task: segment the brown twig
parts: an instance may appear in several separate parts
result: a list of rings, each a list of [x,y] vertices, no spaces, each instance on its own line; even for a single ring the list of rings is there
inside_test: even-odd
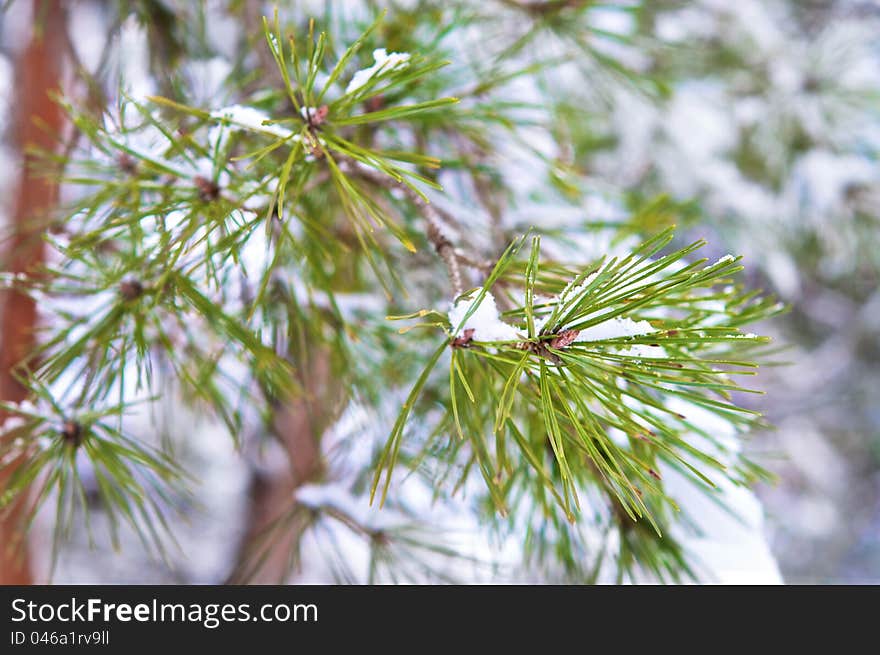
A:
[[[484,273],[488,273],[494,268],[495,262],[488,260],[479,260],[469,255],[458,248],[454,248],[455,255],[459,262],[470,268],[477,270]]]

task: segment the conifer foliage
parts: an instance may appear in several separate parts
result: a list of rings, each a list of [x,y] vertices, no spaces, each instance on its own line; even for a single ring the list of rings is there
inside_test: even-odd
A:
[[[52,513],[57,549],[72,530],[86,529],[95,510],[108,517],[112,542],[133,530],[154,555],[173,559],[175,526],[200,471],[187,469],[178,455],[187,437],[158,427],[154,414],[168,400],[218,420],[243,451],[278,438],[284,407],[298,407],[320,462],[297,477],[288,505],[247,548],[239,569],[244,580],[260,571],[273,540],[287,539],[287,574],[300,570],[302,540],[346,532],[360,540],[370,557],[365,576],[354,571],[343,551],[329,557],[340,581],[453,580],[457,562],[492,559],[458,547],[414,498],[413,484],[441,505],[478,516],[476,526],[500,540],[512,536],[521,549],[520,571],[565,581],[703,579],[673,526],[701,518],[683,516],[666,476],[687,480],[692,492],[725,502],[721,488],[750,484],[768,475],[743,455],[740,439],[762,424],[741,383],[768,354],[767,340],[747,328],[782,311],[782,306],[739,283],[740,258],[701,256],[702,241],[684,242],[661,220],[677,208],[660,197],[616,221],[597,221],[588,211],[589,177],[564,161],[566,134],[547,123],[553,68],[575,51],[568,73],[601,85],[631,85],[647,97],[662,93],[662,81],[633,71],[601,44],[616,37],[595,26],[591,11],[638,12],[639,4],[566,2],[402,3],[387,12],[335,2],[309,19],[284,4],[259,22],[243,20],[246,43],[211,97],[199,97],[175,65],[204,46],[184,30],[206,16],[200,2],[170,12],[165,2],[116,2],[123,33],[138,19],[149,28],[154,91],[142,94],[122,80],[114,99],[96,108],[71,92],[59,98],[75,134],[43,159],[69,192],[44,233],[52,254],[46,267],[2,279],[5,287],[33,296],[42,314],[37,347],[14,371],[31,395],[24,403],[4,402],[0,463],[17,462],[0,504],[30,493],[29,524],[41,509]],[[339,421],[355,408],[371,416],[370,427],[343,435]],[[100,70],[80,73],[91,86],[116,90]],[[161,39],[155,33],[158,8],[170,23]],[[252,3],[230,3],[246,19]]]

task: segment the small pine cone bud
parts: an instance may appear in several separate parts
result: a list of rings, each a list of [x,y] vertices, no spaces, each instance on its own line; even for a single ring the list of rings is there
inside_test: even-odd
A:
[[[575,329],[566,329],[559,333],[550,343],[550,347],[556,349],[563,349],[575,341],[580,331]]]
[[[469,347],[473,339],[473,335],[475,334],[475,329],[469,328],[462,331],[462,335],[453,339],[450,345],[454,348],[465,348]]]
[[[75,449],[81,445],[83,438],[83,429],[80,423],[74,420],[69,419],[65,420],[60,431],[60,435],[65,442],[71,444]]]
[[[316,128],[322,125],[326,121],[329,110],[328,105],[323,105],[313,112],[308,112],[308,123],[311,128]]]
[[[211,202],[217,200],[220,194],[221,189],[216,183],[201,176],[196,176],[193,181],[198,191],[199,199],[205,202]]]
[[[364,104],[366,111],[371,112],[379,111],[383,108],[385,104],[385,100],[383,95],[379,94],[371,97],[364,101]]]
[[[143,294],[144,288],[141,282],[136,279],[128,279],[121,282],[119,286],[119,292],[123,299],[127,301],[132,301],[137,299]]]
[[[385,531],[381,530],[377,530],[370,535],[371,539],[373,543],[379,546],[387,546],[391,541],[389,537]]]
[[[802,85],[802,90],[807,93],[815,93],[821,90],[822,85],[822,81],[814,75],[807,75],[804,79]]]
[[[121,153],[117,159],[117,164],[122,171],[129,175],[136,175],[138,167],[137,161],[133,157],[126,153]]]

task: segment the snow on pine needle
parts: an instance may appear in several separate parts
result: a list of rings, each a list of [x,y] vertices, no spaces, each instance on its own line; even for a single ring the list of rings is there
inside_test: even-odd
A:
[[[373,51],[374,64],[372,66],[359,70],[355,72],[345,90],[345,95],[356,93],[364,87],[376,77],[381,74],[405,68],[409,65],[410,54],[393,52],[389,54],[385,48],[380,48]]]
[[[707,489],[714,488],[713,477],[730,474],[713,449],[709,450],[686,415],[672,409],[674,401],[716,414],[741,433],[760,423],[760,415],[733,402],[731,391],[752,391],[734,382],[733,377],[753,374],[755,366],[750,358],[768,339],[740,331],[738,326],[779,312],[779,304],[744,292],[729,279],[742,268],[737,258],[726,256],[714,263],[691,258],[702,242],[662,255],[674,236],[671,228],[642,244],[626,257],[605,259],[582,271],[550,262],[540,265],[540,239],[535,236],[528,260],[515,257],[522,241],[504,253],[483,287],[457,300],[446,317],[447,335],[408,398],[381,455],[386,491],[412,412],[422,416],[417,397],[438,377],[431,372],[446,352],[449,360],[447,411],[436,419],[431,434],[446,434],[466,447],[485,481],[495,509],[505,515],[523,485],[537,486],[530,493],[561,509],[567,521],[577,521],[583,490],[597,486],[632,519],[645,518],[660,532],[659,515],[676,504],[664,491],[661,469],[672,468]],[[759,468],[743,463],[741,482],[763,474]],[[374,478],[374,495],[380,482],[381,468]],[[718,307],[724,308],[724,320],[718,319]]]
[[[162,511],[171,504],[164,485],[180,474],[122,419],[136,400],[148,405],[171,390],[223,421],[235,440],[273,432],[278,408],[289,396],[327,402],[309,364],[327,353],[332,386],[329,407],[362,395],[365,403],[396,410],[396,398],[406,396],[369,488],[376,457],[358,429],[358,444],[371,452],[352,477],[309,480],[291,498],[314,520],[310,534],[329,526],[348,529],[381,561],[397,562],[430,544],[412,538],[410,522],[423,524],[428,512],[406,513],[408,494],[390,498],[384,515],[357,506],[367,489],[374,496],[386,470],[383,501],[397,463],[419,467],[430,502],[462,491],[469,503],[474,505],[474,527],[484,528],[483,504],[469,502],[486,488],[490,506],[567,566],[582,567],[594,545],[592,533],[624,526],[619,518],[648,517],[658,533],[675,502],[663,485],[670,470],[706,486],[729,464],[728,474],[736,483],[759,473],[742,460],[737,448],[715,443],[689,414],[708,412],[740,433],[758,420],[731,400],[734,376],[751,372],[750,355],[764,340],[739,330],[776,310],[727,279],[740,268],[734,257],[709,265],[691,260],[697,245],[662,256],[672,233],[665,232],[621,258],[598,259],[575,247],[578,266],[554,262],[535,240],[529,258],[519,256],[524,239],[507,250],[484,281],[491,250],[460,242],[472,225],[475,235],[483,230],[478,216],[465,222],[428,200],[425,189],[453,188],[436,172],[445,158],[450,176],[464,173],[465,152],[487,153],[473,162],[494,180],[514,159],[495,149],[492,124],[522,135],[512,107],[495,100],[492,92],[512,79],[503,67],[471,76],[463,67],[439,74],[458,49],[423,48],[400,31],[378,28],[379,19],[346,49],[338,34],[283,35],[278,16],[263,23],[271,69],[249,83],[199,98],[157,84],[131,86],[112,120],[63,103],[82,138],[66,163],[63,179],[73,198],[56,233],[46,275],[0,282],[32,296],[40,309],[41,331],[37,353],[21,367],[31,385],[31,403],[6,408],[10,416],[0,429],[7,449],[0,459],[25,457],[17,487],[49,470],[40,498],[59,498],[58,517],[89,516],[73,506],[98,487],[110,512],[138,527],[162,522]],[[435,330],[420,341],[397,335],[378,317],[407,294],[429,289],[438,311],[420,312]],[[447,268],[454,299],[450,308],[446,286],[422,285],[423,271],[403,276],[402,257],[432,246]],[[658,549],[657,561],[680,562],[674,541],[645,538],[633,547]],[[544,228],[557,208],[544,204],[538,208]],[[619,530],[622,543],[651,526]],[[529,181],[546,186],[537,168],[528,170]],[[596,522],[575,524],[588,508]],[[433,353],[424,341],[440,333]]]
[[[497,309],[494,296],[488,291],[478,305],[469,297],[459,299],[448,313],[449,322],[453,327],[461,325],[461,330],[455,333],[462,334],[461,338],[477,341],[490,342],[518,341],[522,339],[520,332],[513,326],[503,321]]]

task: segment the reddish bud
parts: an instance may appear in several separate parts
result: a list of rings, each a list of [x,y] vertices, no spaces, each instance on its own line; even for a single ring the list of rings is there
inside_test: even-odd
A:
[[[204,202],[210,202],[215,200],[219,197],[221,189],[216,183],[201,176],[196,176],[193,181],[198,191],[199,198]]]
[[[117,164],[122,171],[129,175],[133,175],[137,173],[137,162],[133,157],[126,153],[121,153],[117,159]]]
[[[365,107],[368,112],[374,112],[379,110],[383,108],[385,103],[384,97],[380,94],[367,99],[364,103]]]
[[[559,333],[550,343],[550,347],[556,349],[562,349],[574,342],[580,331],[572,329],[567,329]]]
[[[74,447],[78,447],[82,443],[83,433],[82,427],[78,422],[68,419],[63,424],[60,433],[65,442],[72,444]]]
[[[143,286],[140,281],[133,279],[127,279],[120,283],[119,290],[120,295],[127,301],[132,301],[141,296],[144,290]]]
[[[328,105],[323,105],[312,113],[309,111],[308,120],[310,127],[318,127],[323,124],[326,120],[329,110]]]
[[[451,343],[451,347],[456,348],[465,348],[469,347],[473,339],[473,336],[476,330],[472,328],[468,328],[463,331],[461,336],[455,338]]]

